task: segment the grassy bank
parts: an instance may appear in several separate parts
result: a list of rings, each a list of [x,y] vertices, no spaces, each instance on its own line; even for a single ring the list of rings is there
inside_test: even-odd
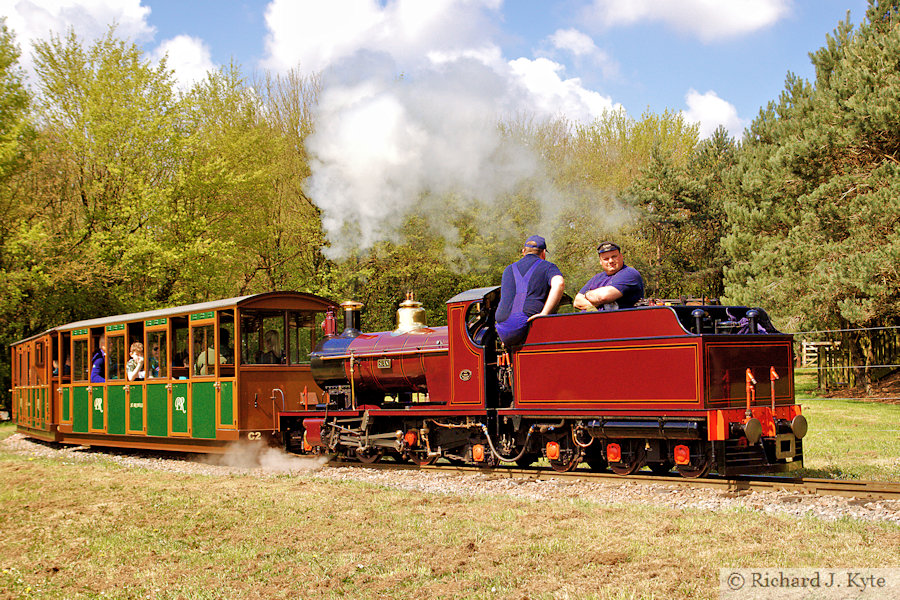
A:
[[[110,463],[72,463],[0,452],[0,503],[0,598],[379,598],[410,597],[461,598],[717,598],[719,567],[895,566],[900,552],[900,527],[847,520],[830,522],[740,511],[726,513],[590,503],[581,500],[527,501],[507,497],[475,498],[406,492],[359,483],[327,481],[308,476],[257,477],[185,475],[123,467]]]
[[[272,598],[629,598],[717,598],[719,567],[897,567],[900,554],[900,527],[847,519],[833,522],[740,510],[717,512],[568,500],[530,501],[501,496],[477,498],[407,492],[356,482],[333,481],[295,475],[274,477],[195,475],[129,468],[107,461],[70,463],[62,459],[36,458],[0,450],[0,598],[150,598],[167,599]],[[900,480],[900,446],[896,429],[900,419],[900,406],[817,398],[811,393],[802,401],[811,429],[805,441],[808,475]],[[10,424],[0,425],[0,440],[15,431]]]
[[[796,376],[797,401],[803,405],[803,412],[809,423],[809,432],[804,441],[805,467],[804,474],[813,477],[900,481],[900,405],[845,399],[821,398],[815,388],[815,376],[807,374]]]

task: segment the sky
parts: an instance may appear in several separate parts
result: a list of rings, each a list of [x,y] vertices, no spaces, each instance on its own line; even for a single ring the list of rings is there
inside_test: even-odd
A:
[[[413,209],[444,226],[447,194],[483,202],[501,202],[526,182],[541,204],[544,220],[552,220],[573,190],[558,190],[533,148],[499,134],[497,117],[527,119],[563,118],[571,124],[588,123],[612,109],[638,119],[646,112],[679,111],[687,121],[698,124],[701,139],[722,125],[737,139],[765,105],[780,96],[788,71],[812,81],[815,76],[808,54],[826,44],[827,37],[848,14],[855,25],[865,16],[866,0],[0,0],[0,11],[22,47],[25,72],[32,72],[31,42],[73,30],[86,43],[104,36],[113,22],[118,36],[135,41],[153,62],[165,57],[183,91],[205,78],[208,72],[236,62],[246,76],[293,71],[322,76],[314,133],[306,139],[311,172],[304,191],[320,207],[333,258],[393,235],[402,216]],[[623,221],[616,211],[606,211],[607,226]]]
[[[778,98],[788,70],[811,80],[815,76],[807,53],[824,45],[827,36],[848,13],[855,24],[864,16],[866,0],[306,0],[0,0],[0,9],[27,56],[32,40],[72,29],[86,40],[96,39],[115,21],[120,35],[132,39],[156,60],[164,53],[184,86],[234,60],[248,73],[296,68],[302,72],[321,71],[358,51],[382,51],[391,55],[396,73],[416,72],[423,60],[437,61],[465,55],[482,61],[524,85],[530,111],[586,123],[606,109],[623,107],[635,119],[646,111],[681,110],[689,121],[699,122],[703,138],[721,124],[736,138],[769,101]]]

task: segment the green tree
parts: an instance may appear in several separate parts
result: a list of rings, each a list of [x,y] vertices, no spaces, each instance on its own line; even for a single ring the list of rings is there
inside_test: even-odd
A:
[[[41,251],[45,263],[56,278],[75,271],[80,293],[86,307],[106,304],[126,311],[177,298],[171,281],[183,261],[178,249],[197,254],[197,246],[171,238],[171,223],[178,220],[180,210],[170,203],[171,186],[178,169],[179,155],[183,138],[181,105],[175,93],[172,76],[164,61],[153,67],[136,46],[116,38],[113,30],[88,48],[73,33],[34,44],[38,79],[40,126],[44,144],[41,167],[57,170],[59,176],[42,179],[36,184],[35,197],[47,201],[32,221],[50,243]]]
[[[32,138],[32,129],[28,114],[30,99],[23,82],[24,76],[18,61],[20,52],[13,35],[7,27],[5,18],[0,18],[0,353],[0,407],[9,407],[10,367],[8,362],[9,344],[19,338],[23,330],[15,310],[23,294],[19,274],[15,273],[15,265],[20,259],[21,249],[11,243],[12,233],[21,217],[20,207],[25,191],[17,178],[23,169],[27,168]]]
[[[726,293],[737,302],[768,305],[788,328],[869,326],[896,321],[900,315],[900,277],[896,268],[900,247],[896,224],[900,219],[900,92],[898,3],[871,0],[865,19],[855,31],[848,20],[840,23],[824,47],[809,55],[817,70],[814,86],[789,74],[784,92],[751,125],[729,186],[733,198],[725,203],[731,229],[724,245],[733,266],[726,271]]]
[[[672,156],[671,152],[658,146],[651,151],[651,162],[626,191],[626,197],[639,215],[628,238],[636,244],[629,252],[633,257],[633,264],[644,276],[647,296],[668,298],[684,296],[719,297],[723,290],[722,272],[725,258],[720,246],[725,230],[723,205],[724,197],[724,176],[734,161],[736,146],[723,127],[719,127],[709,139],[701,141],[686,162]]]

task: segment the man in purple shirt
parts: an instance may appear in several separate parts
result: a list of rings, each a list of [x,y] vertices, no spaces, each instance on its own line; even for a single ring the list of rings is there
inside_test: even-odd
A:
[[[639,272],[635,269],[624,264],[624,258],[618,245],[611,242],[603,242],[597,248],[603,272],[592,277],[576,296],[573,303],[574,307],[580,310],[613,310],[633,307],[644,295],[644,282]]]
[[[547,249],[545,239],[539,235],[529,236],[523,247],[521,259],[505,268],[501,282],[501,298],[495,315],[497,334],[506,346],[519,345],[524,341],[530,321],[537,317],[550,314],[555,311],[564,291],[564,278],[556,265],[546,260]]]

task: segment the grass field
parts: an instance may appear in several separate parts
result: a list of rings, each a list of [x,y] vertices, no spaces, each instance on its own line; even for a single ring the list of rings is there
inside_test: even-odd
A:
[[[803,405],[803,412],[809,422],[809,434],[804,438],[805,468],[803,474],[812,477],[900,481],[900,405],[852,400],[819,397],[815,389],[815,375],[796,376],[797,401]]]
[[[356,482],[331,481],[296,475],[268,477],[191,475],[124,467],[109,461],[74,463],[58,459],[32,458],[0,449],[0,598],[222,599],[227,598],[504,598],[517,599],[584,598],[618,599],[716,598],[719,567],[900,567],[900,527],[847,519],[831,522],[737,510],[722,512],[617,504],[598,504],[580,500],[527,501],[504,496],[476,498],[402,491]],[[831,411],[813,406],[810,419],[826,425],[853,405]],[[853,459],[862,473],[868,464],[864,453]],[[10,435],[11,426],[0,427],[0,436]]]

